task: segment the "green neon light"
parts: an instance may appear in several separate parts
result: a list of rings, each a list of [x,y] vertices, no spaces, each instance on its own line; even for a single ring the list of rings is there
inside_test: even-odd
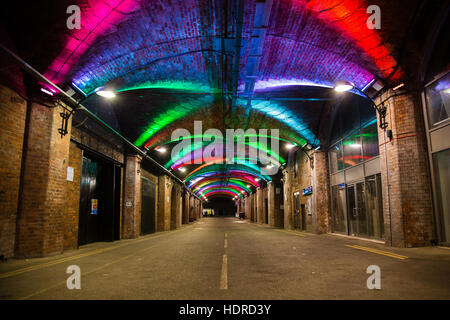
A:
[[[137,85],[124,88],[117,91],[117,92],[121,92],[134,90],[151,89],[159,89],[180,91],[189,92],[206,93],[206,94],[219,92],[219,89],[214,89],[207,85],[198,82],[194,82],[180,81],[174,80],[176,81],[160,81],[152,82],[148,81],[144,83]]]
[[[136,146],[140,147],[156,133],[160,130],[167,126],[171,123],[179,119],[191,114],[199,108],[208,104],[213,101],[213,96],[206,96],[197,101],[188,103],[182,103],[167,111],[158,115],[146,129],[138,138],[134,143]]]

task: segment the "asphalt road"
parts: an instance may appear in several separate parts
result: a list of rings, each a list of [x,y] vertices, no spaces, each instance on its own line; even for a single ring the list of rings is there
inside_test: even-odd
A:
[[[175,231],[158,233],[130,240],[123,240],[111,243],[96,243],[52,257],[24,260],[13,259],[0,263],[0,299],[238,299],[450,299],[450,249],[436,247],[403,249],[388,247],[378,243],[347,238],[335,235],[316,235],[308,233],[282,230],[229,218],[204,218],[195,223]],[[370,265],[378,266],[381,274],[381,289],[367,289],[367,280],[370,275],[366,271]],[[80,289],[68,290],[67,279],[71,274],[66,273],[67,268],[73,265],[80,267]]]

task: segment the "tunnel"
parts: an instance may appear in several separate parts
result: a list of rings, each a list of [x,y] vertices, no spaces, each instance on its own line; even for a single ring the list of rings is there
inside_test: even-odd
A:
[[[7,1],[1,11],[0,37],[0,299],[163,299],[201,300],[252,299],[262,300],[341,299],[450,299],[450,237],[450,107],[449,2],[444,0],[184,0],[45,0],[26,3]],[[66,289],[67,267],[80,266],[82,289]],[[383,284],[365,282],[373,265],[380,267]]]

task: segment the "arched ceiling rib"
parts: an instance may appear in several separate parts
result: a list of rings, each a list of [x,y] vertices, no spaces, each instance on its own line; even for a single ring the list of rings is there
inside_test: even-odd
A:
[[[239,0],[187,0],[183,1],[119,0],[74,0],[82,9],[82,29],[66,32],[64,46],[44,74],[58,84],[73,83],[86,94],[106,85],[111,85],[118,93],[117,100],[110,104],[117,117],[121,133],[137,145],[154,153],[155,147],[163,145],[171,148],[174,144],[170,135],[175,128],[185,128],[193,132],[193,120],[203,120],[203,130],[214,127],[224,132],[228,128],[276,128],[280,130],[281,148],[285,147],[288,142],[303,146],[309,144],[316,146],[320,144],[316,127],[329,100],[331,87],[336,80],[349,80],[362,89],[374,79],[400,79],[402,73],[390,49],[377,30],[368,29],[366,25],[368,1],[359,0],[274,0],[263,3],[252,0],[244,1],[242,16],[242,34],[238,36]],[[189,153],[169,162],[168,155],[159,157],[160,163],[174,170],[184,167],[188,169],[184,176],[188,185],[197,189],[200,195],[227,195],[240,197],[262,182],[272,179],[261,173],[261,166],[247,163],[250,157],[236,158],[236,164],[218,163],[218,159],[227,162],[226,157],[211,156],[201,167],[185,160],[191,158]],[[93,108],[103,102],[93,97],[86,105]],[[282,151],[275,160],[280,164],[285,161],[287,151]],[[237,83],[237,93],[233,89],[233,78]],[[235,42],[242,35],[241,47]],[[232,66],[238,56],[239,66]]]

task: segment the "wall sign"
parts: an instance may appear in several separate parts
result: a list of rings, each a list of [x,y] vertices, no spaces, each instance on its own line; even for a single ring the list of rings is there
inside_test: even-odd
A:
[[[302,189],[302,194],[304,195],[308,195],[312,194],[312,186],[309,186],[309,187]]]
[[[98,199],[91,199],[91,214],[93,215],[97,215],[98,213]]]
[[[69,181],[73,182],[74,176],[74,168],[69,166],[67,168],[67,181]]]

